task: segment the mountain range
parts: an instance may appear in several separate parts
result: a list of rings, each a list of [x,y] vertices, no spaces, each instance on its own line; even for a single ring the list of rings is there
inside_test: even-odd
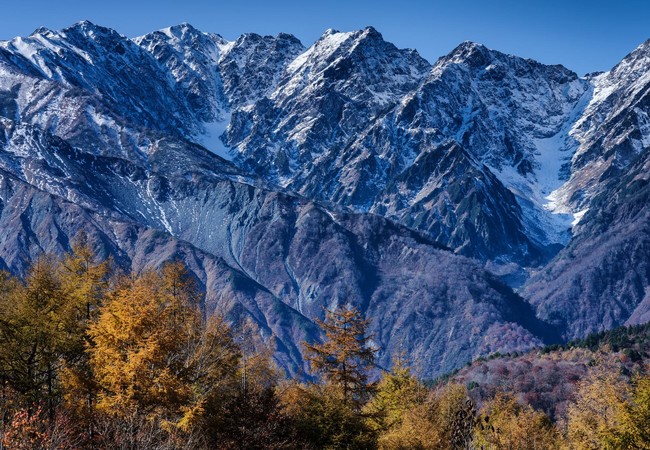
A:
[[[40,253],[65,253],[82,230],[99,257],[111,257],[125,271],[137,271],[175,259],[184,261],[206,292],[205,313],[220,311],[233,320],[253,319],[264,339],[275,341],[277,363],[291,374],[305,373],[302,341],[319,339],[314,319],[344,302],[357,306],[368,318],[381,365],[387,368],[396,352],[405,352],[423,377],[434,378],[487,353],[515,351],[576,338],[595,331],[650,320],[650,151],[650,41],[646,41],[608,72],[581,76],[562,66],[551,66],[465,42],[432,64],[413,51],[396,48],[371,27],[350,33],[329,30],[308,49],[292,35],[263,36],[246,33],[233,42],[185,23],[133,39],[85,20],[59,32],[41,28],[28,37],[0,42],[0,268],[22,275]]]

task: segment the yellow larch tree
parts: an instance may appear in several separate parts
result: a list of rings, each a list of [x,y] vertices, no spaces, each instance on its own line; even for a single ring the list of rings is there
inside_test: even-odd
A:
[[[198,301],[200,297],[192,280],[180,262],[164,266],[161,274],[151,271],[122,280],[105,305],[100,308],[98,321],[90,327],[90,335],[94,343],[89,349],[90,363],[100,389],[97,406],[102,412],[123,417],[142,415],[167,427],[189,429],[198,425],[218,390],[226,384],[235,382],[239,353],[224,321],[216,317],[204,322]]]
[[[504,449],[513,450],[544,450],[559,449],[561,444],[561,437],[547,416],[542,412],[534,410],[530,405],[519,405],[513,396],[499,393],[496,397],[485,404],[478,419],[474,435],[474,447],[498,450]]]
[[[586,377],[579,383],[575,401],[569,405],[567,412],[567,426],[568,447],[573,450],[621,449],[621,441],[626,412],[626,404],[629,394],[627,384],[621,377],[618,370],[614,367],[600,365],[594,367]]]
[[[322,375],[328,383],[341,389],[344,399],[359,409],[368,399],[374,388],[374,384],[369,382],[369,372],[373,365],[377,350],[370,345],[370,337],[367,333],[369,321],[365,319],[357,308],[349,306],[345,306],[331,310],[325,310],[326,314],[324,322],[318,319],[316,321],[324,332],[325,336],[324,342],[312,344],[305,343],[306,357],[315,373]]]

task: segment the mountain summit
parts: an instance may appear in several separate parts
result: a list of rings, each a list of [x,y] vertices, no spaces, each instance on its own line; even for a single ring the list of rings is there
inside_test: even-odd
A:
[[[561,66],[546,65],[465,42],[431,65],[414,50],[396,48],[372,27],[350,32],[328,30],[308,48],[292,35],[262,36],[251,32],[231,41],[183,23],[130,40],[116,31],[84,21],[58,32],[40,28],[28,37],[0,42],[0,179],[1,267],[19,274],[42,252],[63,253],[82,229],[99,256],[111,256],[125,271],[156,267],[171,259],[183,260],[206,291],[205,311],[220,309],[233,321],[249,318],[259,325],[263,339],[275,338],[278,364],[294,374],[304,370],[301,341],[319,337],[313,322],[327,308],[346,303],[357,306],[370,320],[384,367],[398,349],[421,363],[422,376],[435,377],[489,352],[520,350],[647,318],[649,288],[647,175],[648,169],[650,60],[647,41],[609,72],[582,77]]]

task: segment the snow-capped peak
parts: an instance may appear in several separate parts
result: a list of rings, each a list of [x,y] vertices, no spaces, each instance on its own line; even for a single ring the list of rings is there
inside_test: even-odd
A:
[[[492,59],[492,53],[493,51],[481,44],[470,41],[464,41],[447,55],[440,59],[436,65],[444,63],[445,64],[452,64],[469,63],[473,65],[487,65]]]
[[[110,28],[97,25],[88,20],[83,20],[76,23],[69,27],[65,28],[60,33],[65,36],[70,35],[81,35],[92,39],[96,39],[99,37],[107,37],[125,39],[125,36]]]
[[[314,55],[326,57],[330,55],[340,48],[342,44],[343,44],[356,34],[353,32],[342,32],[332,29],[328,29],[316,42],[312,47],[314,49],[312,53]]]
[[[190,35],[205,34],[197,29],[187,22],[183,22],[183,23],[165,28],[160,31],[166,35],[171,38],[183,39],[186,35]]]
[[[56,32],[46,27],[41,26],[35,30],[30,34],[30,38],[38,35],[51,35],[56,34]]]

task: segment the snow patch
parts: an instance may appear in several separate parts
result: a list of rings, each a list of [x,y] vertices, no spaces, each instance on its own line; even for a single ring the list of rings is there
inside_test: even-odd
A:
[[[352,32],[340,32],[328,29],[321,39],[315,44],[317,46],[321,53],[331,53],[335,51],[339,46],[356,33]]]
[[[233,157],[232,153],[232,149],[228,148],[223,142],[221,138],[226,131],[231,119],[231,113],[223,113],[219,120],[212,122],[203,123],[202,125],[204,132],[196,138],[196,142],[220,157],[225,159],[231,161]]]
[[[560,174],[562,165],[569,163],[572,155],[565,149],[566,135],[562,130],[561,132],[552,137],[544,139],[535,139],[534,143],[537,150],[535,154],[535,159],[538,165],[534,172],[535,177],[537,181],[537,188],[538,192],[546,201],[543,206],[552,211],[548,197],[551,193],[562,185],[563,181]]]
[[[160,29],[159,31],[166,35],[168,38],[173,39],[174,37],[170,27],[165,27],[167,28]]]
[[[292,73],[296,72],[298,70],[308,61],[310,56],[314,53],[315,46],[312,46],[293,60],[287,67],[287,72]]]
[[[35,47],[24,40],[20,36],[11,41],[11,46],[19,53],[35,64],[36,64],[34,57],[38,53]]]
[[[320,56],[332,54],[346,41],[355,33],[353,32],[339,32],[329,29],[328,29],[322,37],[303,53],[290,63],[286,70],[290,73],[293,73],[300,69],[309,59],[312,54]]]
[[[213,42],[215,42],[215,44],[219,51],[219,54],[224,56],[226,55],[232,50],[236,43],[235,41],[228,41],[224,39],[220,40],[215,40],[213,37]]]
[[[572,222],[572,226],[575,227],[582,219],[589,209],[590,208],[586,208],[573,214],[574,219]]]
[[[524,225],[536,238],[540,242],[546,245],[556,243],[565,245],[570,238],[570,230],[577,223],[576,216],[568,208],[560,191],[565,182],[561,172],[563,164],[569,164],[575,150],[575,146],[567,143],[567,131],[565,127],[552,137],[533,139],[533,143],[536,149],[534,155],[535,167],[532,175],[524,176],[511,166],[504,166],[500,169],[491,168],[503,184],[515,194],[522,209]],[[573,115],[577,115],[584,107],[579,103],[576,107]]]

